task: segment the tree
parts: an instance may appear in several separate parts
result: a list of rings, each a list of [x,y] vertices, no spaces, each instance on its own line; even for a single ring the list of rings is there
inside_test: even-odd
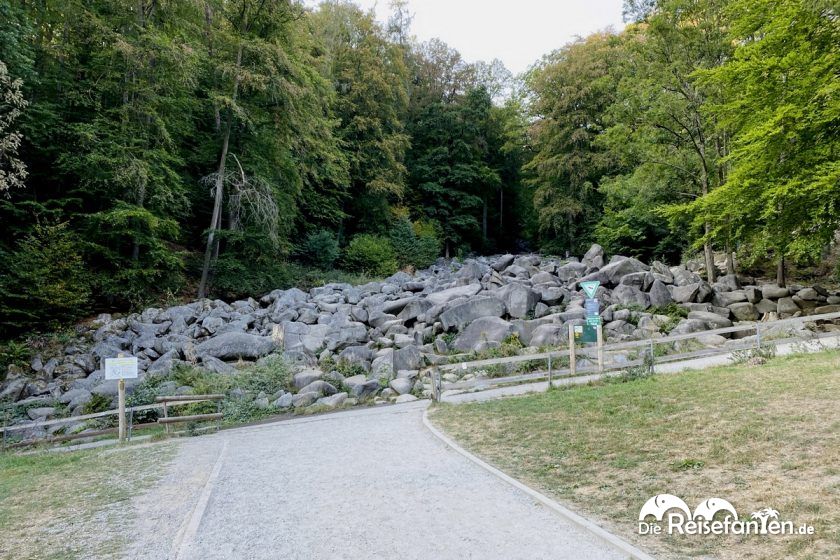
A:
[[[712,223],[712,234],[731,233],[760,254],[775,253],[778,264],[777,280],[780,286],[785,284],[784,258],[815,260],[840,226],[840,84],[837,78],[840,73],[838,9],[829,2],[801,2],[793,0],[738,0],[726,10],[732,25],[730,41],[738,45],[731,59],[721,66],[703,71],[700,76],[703,86],[721,91],[721,98],[708,109],[719,118],[719,129],[731,129],[735,133],[726,160],[730,171],[721,187],[684,207],[695,220]]]
[[[22,111],[28,104],[24,98],[21,90],[22,82],[20,78],[12,79],[8,72],[7,66],[0,59],[0,194],[14,188],[22,187],[28,173],[25,164],[18,157],[18,152],[22,139],[21,133],[14,129],[15,122],[20,116]]]
[[[537,213],[542,244],[544,250],[574,254],[583,251],[592,241],[593,230],[600,214],[601,196],[599,189],[602,178],[617,171],[616,161],[609,151],[594,142],[605,130],[604,117],[606,111],[615,100],[616,78],[610,71],[620,54],[620,41],[611,34],[602,32],[572,43],[548,56],[528,75],[527,84],[533,100],[529,108],[533,121],[531,134],[535,147],[535,155],[524,168],[534,189],[534,206]]]
[[[372,13],[364,13],[352,2],[336,0],[322,3],[312,20],[326,51],[322,61],[324,74],[334,86],[336,93],[334,109],[339,125],[336,131],[349,164],[350,185],[345,213],[354,219],[347,224],[351,230],[382,231],[387,226],[389,202],[402,198],[405,186],[404,154],[410,140],[404,131],[404,119],[408,102],[406,87],[407,73],[401,48],[388,41],[385,30],[376,22]]]
[[[642,23],[630,28],[626,33],[627,63],[617,70],[621,76],[616,97],[622,101],[611,105],[609,112],[609,128],[600,140],[606,148],[619,155],[631,172],[625,177],[643,189],[643,182],[631,176],[637,173],[666,177],[671,188],[670,203],[681,203],[709,193],[725,181],[726,169],[722,162],[730,141],[729,133],[706,110],[707,103],[714,99],[719,90],[704,87],[696,78],[699,71],[719,66],[731,56],[732,45],[727,36],[722,0],[660,0]],[[724,230],[715,236],[710,223],[703,223],[691,238],[703,246],[706,272],[709,282],[715,281],[712,242],[718,240],[729,246],[732,237]],[[672,228],[679,232],[680,224],[673,224]]]

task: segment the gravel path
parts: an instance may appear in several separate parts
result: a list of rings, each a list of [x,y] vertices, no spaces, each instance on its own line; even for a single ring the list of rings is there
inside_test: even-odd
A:
[[[144,518],[137,526],[138,539],[129,556],[133,558],[228,559],[367,559],[371,558],[426,559],[608,559],[625,557],[450,449],[421,425],[425,402],[379,409],[361,410],[235,430],[184,441],[179,457],[171,467],[171,475],[157,488],[135,503],[135,515]]]

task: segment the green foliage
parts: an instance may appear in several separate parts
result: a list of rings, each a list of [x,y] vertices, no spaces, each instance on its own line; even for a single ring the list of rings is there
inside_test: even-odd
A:
[[[388,276],[397,271],[398,265],[395,252],[389,239],[381,236],[366,234],[361,234],[354,237],[343,253],[343,263],[346,268],[352,271],[362,272],[375,275]]]
[[[92,414],[106,411],[111,409],[112,402],[112,398],[104,395],[94,393],[91,398],[83,407],[82,414]]]
[[[0,334],[8,334],[35,327],[55,328],[61,324],[76,319],[88,309],[90,295],[90,284],[78,247],[77,240],[70,233],[66,224],[51,225],[36,225],[31,234],[19,242],[13,252],[2,254],[2,272],[0,280]]]
[[[9,366],[15,366],[23,368],[28,367],[32,352],[31,347],[25,342],[11,340],[7,342],[0,342],[0,383],[6,378]]]
[[[334,234],[326,230],[322,230],[316,232],[310,233],[300,245],[296,249],[295,254],[304,263],[323,270],[330,270],[338,258],[340,250],[337,238]]]
[[[393,248],[399,267],[413,266],[418,269],[427,267],[433,263],[440,254],[441,244],[437,229],[431,222],[417,222],[413,224],[407,219],[397,219],[389,231],[389,239]]]

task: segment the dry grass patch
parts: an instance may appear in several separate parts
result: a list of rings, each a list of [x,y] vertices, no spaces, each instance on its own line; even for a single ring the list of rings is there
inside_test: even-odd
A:
[[[119,558],[124,541],[121,530],[130,526],[131,503],[130,498],[153,483],[163,472],[168,461],[173,455],[174,446],[169,443],[87,451],[52,453],[45,452],[28,455],[0,454],[0,558],[33,559]]]
[[[473,452],[607,525],[626,538],[665,558],[708,557],[727,559],[791,558],[814,559],[840,558],[840,353],[835,351],[773,359],[764,366],[732,366],[623,383],[578,387],[482,403],[442,406],[433,411],[433,420]],[[705,499],[718,496],[732,502],[742,519],[765,505],[780,511],[780,519],[815,525],[814,536],[637,536],[638,511],[647,499],[662,492],[681,496],[692,508]]]

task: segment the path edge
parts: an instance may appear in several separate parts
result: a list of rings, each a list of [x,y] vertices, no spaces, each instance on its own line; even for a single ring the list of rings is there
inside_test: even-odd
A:
[[[469,452],[432,424],[428,417],[429,409],[424,409],[422,419],[424,426],[435,436],[455,451],[498,478],[532,497],[555,513],[616,550],[636,560],[655,560],[654,557],[608,531],[591,521],[563,506],[554,500],[496,468]]]

